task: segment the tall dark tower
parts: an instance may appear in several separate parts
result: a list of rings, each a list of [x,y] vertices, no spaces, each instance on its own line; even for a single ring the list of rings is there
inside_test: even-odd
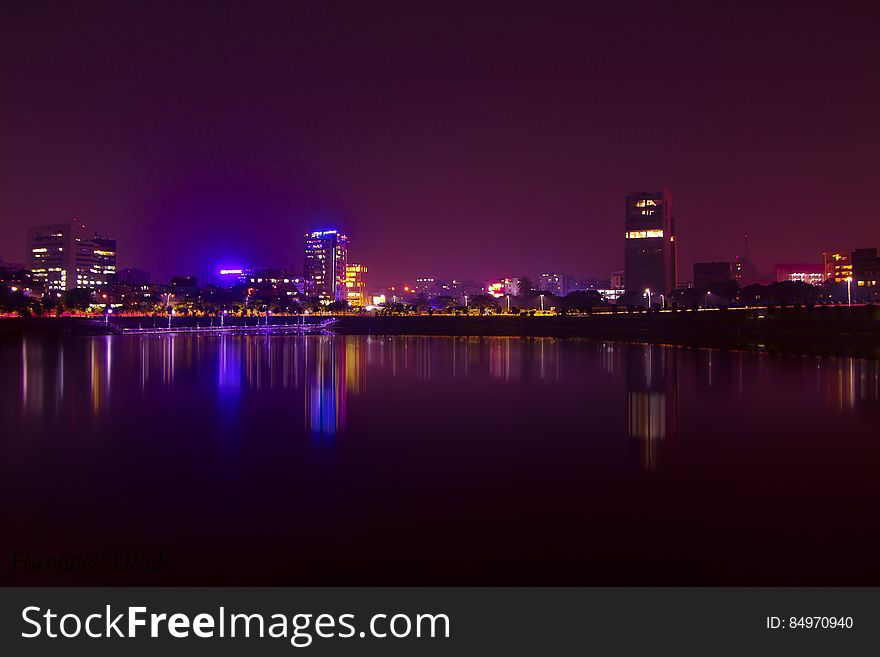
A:
[[[749,242],[749,237],[746,233],[744,237],[744,250],[742,256],[736,256],[734,266],[734,279],[740,286],[744,286],[759,282],[761,277],[753,260],[750,253]]]
[[[662,192],[647,192],[633,193],[626,196],[625,245],[625,287],[627,292],[643,292],[648,289],[655,294],[668,293],[678,287],[676,241],[671,194],[665,187]]]

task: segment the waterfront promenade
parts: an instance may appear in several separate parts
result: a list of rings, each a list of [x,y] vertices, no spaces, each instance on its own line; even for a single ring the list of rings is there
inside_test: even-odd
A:
[[[523,316],[515,315],[385,315],[365,314],[290,316],[272,316],[267,326],[265,318],[234,318],[221,327],[216,317],[176,317],[169,332],[205,334],[232,333],[299,333],[331,330],[340,334],[383,335],[495,336],[586,338],[788,353],[861,356],[880,359],[880,308],[872,306],[779,307],[665,311]],[[77,317],[19,319],[13,318],[0,319],[0,334],[34,333],[39,334],[79,335],[116,333],[169,334],[165,318],[124,316],[110,319]]]

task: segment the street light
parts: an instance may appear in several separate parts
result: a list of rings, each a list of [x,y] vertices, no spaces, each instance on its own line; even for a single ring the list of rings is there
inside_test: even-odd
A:
[[[544,309],[544,295],[542,294],[540,295],[539,295],[541,306],[541,310],[543,313]]]
[[[845,279],[847,283],[848,297],[848,305],[851,306],[852,304],[851,285],[852,281],[852,277],[848,277]]]
[[[652,308],[651,290],[647,287],[643,296],[647,298],[648,302],[648,309]]]
[[[113,312],[112,307],[108,307],[106,311],[105,318],[105,325],[109,325],[109,317],[112,313]]]
[[[507,306],[507,312],[510,313],[510,295],[508,295],[506,296]]]
[[[221,314],[221,328],[223,328],[224,324],[224,319],[227,314],[228,311],[224,309]]]

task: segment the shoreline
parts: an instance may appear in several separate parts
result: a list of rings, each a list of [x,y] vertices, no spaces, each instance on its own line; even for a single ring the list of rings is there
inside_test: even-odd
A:
[[[334,333],[344,335],[410,335],[465,337],[530,337],[583,338],[776,353],[835,356],[853,356],[880,359],[880,308],[870,306],[844,307],[809,308],[760,308],[670,312],[629,313],[625,312],[570,316],[516,316],[498,315],[476,316],[427,315],[393,316],[339,315],[333,329]],[[101,318],[76,317],[16,318],[0,318],[0,335],[84,336],[113,334],[118,326],[135,327],[148,321],[156,323],[156,317],[114,317],[110,326]],[[175,326],[199,326],[199,318],[175,318]],[[277,323],[292,321],[291,317],[273,317]],[[325,319],[331,315],[316,315],[310,317]]]

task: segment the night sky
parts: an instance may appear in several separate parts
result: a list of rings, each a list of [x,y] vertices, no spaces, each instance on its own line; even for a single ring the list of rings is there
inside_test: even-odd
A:
[[[25,225],[65,221],[74,216],[119,240],[120,266],[146,268],[157,279],[219,265],[302,266],[302,233],[312,228],[340,226],[352,236],[351,257],[371,267],[370,286],[428,275],[475,278],[553,270],[600,277],[623,265],[623,197],[627,192],[670,187],[677,219],[683,281],[690,279],[693,260],[733,259],[747,233],[762,271],[781,261],[821,261],[820,251],[880,245],[880,212],[876,201],[880,176],[880,10],[846,8],[842,3],[780,5],[635,3],[599,9],[544,2],[509,7],[474,3],[175,3],[59,4],[19,3],[0,12],[0,258],[21,262],[25,260]]]

